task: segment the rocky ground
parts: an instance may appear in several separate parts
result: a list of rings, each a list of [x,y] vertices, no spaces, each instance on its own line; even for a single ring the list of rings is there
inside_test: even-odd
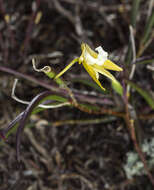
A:
[[[133,1],[113,0],[39,0],[13,0],[9,1],[0,0],[0,108],[0,127],[1,131],[0,152],[0,190],[79,190],[152,190],[154,186],[154,121],[154,93],[153,78],[154,62],[153,29],[154,23],[153,0],[137,0]],[[61,71],[71,60],[81,55],[81,50],[80,46],[82,42],[89,44],[93,49],[101,45],[110,55],[110,59],[123,68],[124,72],[111,72],[123,86],[123,94],[119,94],[111,87],[111,83],[104,77],[99,78],[106,89],[105,93],[93,82],[82,66],[77,63],[61,77],[67,86],[62,86],[42,73],[34,71],[32,64],[32,58],[39,60],[38,69],[48,64],[54,73]],[[35,113],[30,114],[21,137],[20,150],[21,164],[16,159],[16,148],[16,130],[20,123],[8,130],[9,125],[21,112],[25,110],[27,105],[15,100],[10,96],[15,77],[19,79],[15,91],[17,97],[25,101],[30,101],[40,93],[49,90],[53,93],[50,102],[54,107],[58,103],[68,103],[68,105],[52,109],[39,110]],[[76,105],[71,96],[75,97]]]

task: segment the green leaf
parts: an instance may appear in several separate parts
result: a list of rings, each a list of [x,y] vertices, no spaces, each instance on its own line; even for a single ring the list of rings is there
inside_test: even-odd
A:
[[[136,20],[138,13],[139,7],[141,0],[134,0],[133,2],[131,16],[131,24],[133,27],[134,29],[136,26]]]
[[[132,3],[133,1],[131,12],[131,20],[130,24],[135,30],[136,28],[136,24],[137,16],[139,11],[139,7],[141,2],[141,0],[133,0]],[[129,65],[131,63],[132,57],[132,46],[131,41],[129,41],[127,54],[125,60],[127,65]]]
[[[141,44],[144,44],[148,41],[149,37],[154,25],[154,11],[151,16],[149,18],[145,27],[145,29],[141,42]]]
[[[61,102],[65,102],[69,101],[65,98],[61,96],[55,95],[50,95],[52,96],[48,96],[47,99],[56,101]]]
[[[63,96],[54,95],[50,95],[42,99],[39,103],[40,104],[45,101],[47,100],[51,100],[63,103],[66,102],[68,102],[67,98],[61,97]]]
[[[100,108],[98,106],[87,104],[81,104],[79,105],[89,110],[94,111],[100,111]]]
[[[146,64],[154,62],[154,59],[148,59],[146,60],[141,61],[135,63],[137,64]]]
[[[145,90],[144,90],[140,87],[134,83],[130,81],[125,81],[133,88],[142,96],[152,109],[154,109],[154,100],[150,94]]]
[[[123,96],[123,87],[121,85],[118,81],[112,81],[112,88],[121,96]]]

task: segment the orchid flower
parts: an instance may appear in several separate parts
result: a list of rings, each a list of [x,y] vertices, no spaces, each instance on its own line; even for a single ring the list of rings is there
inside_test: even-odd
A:
[[[86,70],[95,82],[99,85],[101,89],[105,90],[101,84],[99,80],[99,74],[101,74],[105,76],[111,80],[111,81],[115,82],[117,81],[113,75],[108,71],[106,70],[120,71],[124,70],[123,69],[115,64],[111,61],[108,58],[108,54],[106,51],[105,52],[101,46],[100,46],[95,49],[98,53],[97,53],[90,48],[87,44],[83,43],[82,42],[81,47],[82,52],[80,57],[76,58],[59,73],[55,78],[56,79],[58,78],[65,72],[73,65],[77,62],[80,64],[82,64]]]

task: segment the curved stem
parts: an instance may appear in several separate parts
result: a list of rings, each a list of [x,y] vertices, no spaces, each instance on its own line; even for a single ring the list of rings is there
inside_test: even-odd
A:
[[[43,92],[34,97],[30,103],[27,107],[23,114],[21,119],[20,120],[19,126],[17,130],[16,139],[16,149],[17,157],[17,161],[20,162],[20,148],[21,134],[26,124],[26,122],[28,118],[32,112],[34,108],[38,105],[41,100],[48,96],[54,94],[50,91],[46,91],[44,92]]]

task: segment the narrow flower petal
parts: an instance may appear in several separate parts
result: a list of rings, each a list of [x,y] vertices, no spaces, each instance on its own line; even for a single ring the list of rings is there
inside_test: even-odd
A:
[[[74,64],[79,61],[79,58],[76,58],[68,65],[57,75],[56,75],[55,79],[59,78],[59,77],[65,73],[69,68],[73,66],[73,64]]]
[[[83,65],[86,70],[95,82],[104,90],[106,89],[104,88],[103,88],[99,80],[98,79],[98,75],[99,77],[98,73],[99,72],[97,72],[89,65],[84,62],[83,61]],[[96,73],[97,73],[97,74],[96,75]]]
[[[82,52],[83,51],[85,50],[85,52],[88,51],[86,52],[92,56],[92,57],[97,58],[98,56],[98,54],[90,48],[87,44],[83,43],[81,45]]]
[[[103,68],[103,67],[95,64],[95,65],[91,67],[97,72],[100,73],[105,76],[114,81],[116,81],[115,77],[109,72]]]
[[[116,71],[123,71],[123,69],[117,65],[113,63],[113,62],[108,59],[104,62],[103,66],[105,70],[106,69]]]

